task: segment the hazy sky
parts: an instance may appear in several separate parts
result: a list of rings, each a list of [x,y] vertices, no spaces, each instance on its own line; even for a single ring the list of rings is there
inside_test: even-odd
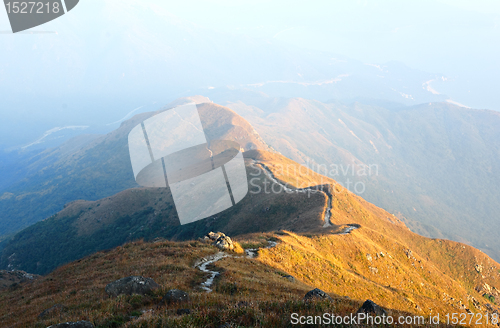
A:
[[[500,110],[499,98],[490,96],[500,88],[500,0],[428,0],[408,1],[404,0],[344,1],[278,1],[256,0],[248,1],[204,0],[169,3],[166,8],[173,14],[207,27],[226,32],[246,34],[251,36],[273,38],[306,48],[333,52],[369,63],[382,64],[392,60],[400,61],[413,68],[445,75],[455,82],[444,87],[443,93],[460,89],[458,101],[473,106]]]
[[[384,62],[391,60],[400,60],[411,66],[434,70],[450,65],[449,60],[460,59],[456,52],[474,53],[485,50],[498,51],[498,39],[493,38],[500,36],[500,1],[492,0],[453,0],[431,1],[427,0],[411,1],[391,0],[357,1],[282,1],[257,0],[247,1],[203,0],[201,1],[182,1],[165,4],[161,1],[155,1],[175,15],[203,26],[226,32],[247,34],[252,36],[276,38],[304,47],[335,52],[354,58],[367,61]]]
[[[120,29],[111,29],[118,23],[133,30],[135,25],[155,29],[158,21],[150,21],[139,8],[150,5],[175,16],[181,21],[192,22],[208,31],[213,30],[226,34],[279,41],[303,48],[333,53],[371,64],[382,64],[392,61],[399,61],[412,68],[446,76],[448,81],[433,86],[438,92],[450,95],[454,100],[472,107],[500,110],[500,26],[500,0],[472,0],[364,1],[228,0],[173,1],[155,0],[80,0],[80,4],[68,14],[54,21],[32,29],[31,31],[58,31],[58,35],[50,36],[23,34],[9,35],[4,32],[10,29],[5,10],[0,10],[0,47],[34,51],[43,47],[49,48],[64,37],[73,40],[67,32],[79,22],[78,28],[86,27],[74,38],[75,43],[67,42],[63,60],[70,61],[72,50],[96,48],[87,57],[99,55],[96,46],[108,51],[111,47],[124,45],[114,42],[114,34],[109,37],[102,30],[120,33]],[[14,61],[22,57],[42,68],[46,58],[37,58],[36,54],[14,53],[0,53],[0,83]],[[117,14],[110,13],[104,18],[95,14],[101,8],[103,3],[138,9]],[[120,110],[105,119],[117,120],[130,111],[144,104],[140,102],[129,104],[127,99],[122,99]],[[81,110],[69,124],[76,125],[84,124],[85,111]],[[17,119],[10,108],[0,103],[0,114],[9,113],[9,119]],[[140,48],[142,41],[149,42],[147,34],[135,44]],[[159,45],[167,54],[170,50],[167,45]],[[44,108],[46,117],[50,117],[51,111]],[[56,76],[64,76],[65,72],[55,72]],[[18,74],[31,74],[29,69]],[[8,97],[0,89],[0,97]],[[12,106],[17,107],[14,100],[9,102]],[[165,20],[171,20],[173,16],[165,16]],[[36,83],[38,76],[30,76]],[[58,104],[60,118],[60,113],[62,104]],[[47,123],[46,129],[54,127]],[[143,62],[147,64],[147,53]]]
[[[329,51],[364,61],[382,63],[392,60],[399,60],[412,67],[432,71],[443,71],[447,74],[452,74],[456,71],[475,69],[475,61],[486,60],[496,64],[500,47],[500,0],[421,0],[417,1],[385,0],[362,1],[358,0],[327,1],[277,0],[187,0],[183,1],[141,0],[142,4],[150,3],[160,7],[180,18],[214,30],[230,33],[243,34],[255,37],[274,38],[306,48]],[[95,4],[102,0],[81,0],[74,15],[85,15],[93,10]],[[0,10],[0,30],[8,30],[9,26],[5,11]],[[52,22],[32,30],[50,30]],[[132,4],[138,1],[122,0],[119,2]]]

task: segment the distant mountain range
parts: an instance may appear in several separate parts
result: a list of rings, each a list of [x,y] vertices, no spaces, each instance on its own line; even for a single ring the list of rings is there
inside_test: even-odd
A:
[[[404,219],[414,231],[431,237],[443,237],[466,242],[485,251],[496,259],[500,259],[499,223],[500,199],[500,113],[494,111],[469,109],[448,103],[427,103],[408,107],[391,103],[363,101],[346,104],[335,101],[323,102],[298,98],[289,99],[269,97],[260,93],[246,92],[233,95],[224,93],[213,97],[246,118],[270,145],[285,156],[331,177],[346,186],[351,180],[350,191],[357,191],[364,198]],[[366,166],[372,166],[371,173],[361,169]]]

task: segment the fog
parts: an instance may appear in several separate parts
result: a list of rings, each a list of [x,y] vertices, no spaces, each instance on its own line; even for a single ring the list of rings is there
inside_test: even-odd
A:
[[[82,0],[72,11],[53,21],[24,32],[12,34],[5,10],[0,11],[0,149],[15,149],[30,145],[52,129],[70,126],[88,126],[87,132],[105,132],[117,126],[112,124],[140,106],[138,112],[156,109],[178,97],[196,94],[209,94],[218,88],[242,89],[249,88],[275,96],[315,98],[324,101],[332,99],[376,98],[412,105],[428,101],[452,101],[469,107],[500,110],[500,95],[497,91],[500,72],[500,5],[493,1],[315,1],[185,1],[172,3],[159,0],[142,1]]]

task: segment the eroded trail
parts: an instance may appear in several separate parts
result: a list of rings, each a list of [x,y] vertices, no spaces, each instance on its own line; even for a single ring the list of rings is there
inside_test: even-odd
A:
[[[255,248],[253,249],[245,249],[245,253],[247,256],[247,258],[256,258],[259,250],[263,248]],[[264,247],[266,249],[272,248],[276,246],[277,244],[277,242],[273,241],[268,241],[268,246]]]
[[[258,162],[254,162],[255,165],[262,167],[267,177],[275,183],[281,186],[286,192],[311,193],[315,193],[319,192],[325,194],[327,198],[327,207],[324,214],[324,223],[323,227],[328,227],[332,225],[330,221],[331,216],[332,202],[332,195],[329,190],[323,190],[323,186],[319,186],[303,188],[291,188],[277,179],[269,168],[265,164]]]
[[[209,273],[210,275],[205,282],[201,283],[200,287],[208,292],[212,292],[212,287],[214,280],[220,273],[217,271],[212,271],[206,267],[226,257],[243,257],[241,256],[235,256],[222,252],[218,253],[201,259],[195,263],[194,267],[205,273]],[[253,258],[257,257],[258,252],[260,248],[254,249],[246,249],[245,252],[247,258]],[[273,241],[268,241],[268,245],[263,248],[267,249],[275,247],[278,243]]]
[[[223,252],[220,252],[216,254],[208,257],[207,258],[203,258],[196,263],[195,266],[196,267],[203,272],[208,273],[210,274],[209,278],[204,282],[201,284],[201,288],[208,292],[210,292],[213,290],[210,288],[213,284],[214,280],[217,275],[219,275],[219,272],[207,269],[207,266],[216,262],[223,258],[230,256],[230,255]]]
[[[349,225],[343,229],[344,230],[338,233],[338,234],[342,235],[346,235],[350,233],[354,230],[359,228],[359,225],[349,224],[351,225]]]
[[[324,228],[332,226],[330,221],[332,206],[332,195],[329,190],[323,190],[322,186],[309,187],[305,188],[291,188],[277,179],[269,168],[265,164],[258,162],[254,162],[254,164],[260,166],[270,180],[282,187],[284,191],[288,192],[307,193],[315,193],[319,192],[325,194],[327,198],[327,207],[324,214]],[[201,288],[208,292],[212,292],[211,288],[214,282],[214,280],[220,273],[217,271],[208,270],[207,266],[227,257],[236,257],[223,252],[220,252],[216,254],[199,260],[194,266],[203,272],[211,274],[210,275],[207,280],[201,284]],[[259,249],[269,249],[277,246],[277,242],[273,241],[268,241],[268,245],[262,248],[246,249],[245,254],[247,258],[256,258],[258,254]],[[341,231],[335,234],[345,235],[358,228],[359,228],[359,225],[350,224]]]

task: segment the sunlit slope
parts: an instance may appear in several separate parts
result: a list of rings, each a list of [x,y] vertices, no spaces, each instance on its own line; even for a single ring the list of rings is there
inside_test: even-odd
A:
[[[393,105],[389,106],[357,103],[347,105],[339,102],[323,102],[299,98],[280,99],[254,95],[241,101],[234,100],[226,104],[245,117],[268,143],[285,156],[330,176],[347,187],[350,181],[349,190],[359,192],[363,198],[395,214],[401,218],[406,217],[408,226],[414,231],[427,236],[447,238],[468,243],[483,250],[498,260],[500,246],[498,214],[500,210],[500,114],[494,111],[469,109],[446,103],[427,103],[410,107]],[[364,165],[371,165],[373,170],[365,174],[358,174],[358,169]],[[353,188],[356,181],[362,181],[366,187]]]
[[[86,298],[90,297],[94,305],[88,316],[103,323],[109,315],[101,310],[113,305],[114,300],[105,300],[99,292],[107,280],[116,279],[129,272],[151,275],[170,288],[175,288],[176,284],[195,293],[193,308],[204,308],[210,304],[227,304],[249,299],[260,309],[267,308],[261,316],[267,320],[289,320],[285,310],[300,300],[306,290],[317,287],[339,297],[332,309],[326,308],[305,309],[298,305],[293,305],[297,311],[311,312],[325,310],[343,313],[355,311],[360,303],[369,298],[393,312],[401,311],[424,316],[451,313],[491,313],[498,309],[495,303],[500,299],[500,265],[480,251],[464,244],[440,239],[430,239],[413,233],[397,218],[337,185],[335,181],[311,171],[279,154],[255,150],[245,152],[250,188],[261,187],[260,193],[250,194],[241,202],[226,212],[191,225],[169,228],[168,224],[174,224],[175,214],[162,207],[168,197],[168,190],[132,189],[96,202],[76,202],[54,217],[38,224],[40,234],[21,233],[9,251],[21,254],[26,249],[38,249],[42,253],[62,237],[62,233],[50,237],[52,242],[38,238],[48,231],[73,232],[75,237],[63,245],[68,248],[86,240],[105,241],[114,236],[128,237],[130,232],[134,232],[133,238],[151,238],[161,236],[178,239],[193,239],[208,231],[221,230],[231,235],[245,247],[265,246],[270,239],[278,242],[276,247],[260,250],[256,260],[238,256],[222,259],[214,265],[223,272],[217,283],[214,299],[197,294],[201,276],[191,267],[198,256],[202,258],[208,249],[200,250],[200,243],[191,244],[192,250],[185,243],[149,244],[134,244],[133,248],[120,247],[108,254],[100,253],[58,269],[42,280],[43,284],[64,274],[64,281],[83,266],[96,272],[81,281],[88,285],[90,277],[98,282],[92,288],[86,287]],[[152,211],[138,216],[132,229],[121,232],[122,225],[116,225],[116,219],[95,221],[96,217],[116,211],[118,216],[151,207]],[[332,197],[332,214],[329,226],[324,227],[324,215],[329,206],[327,197],[320,190],[330,190]],[[65,318],[82,318],[79,296],[71,300],[74,307]],[[64,283],[52,286],[61,293],[52,292],[54,300],[61,301],[70,292]],[[49,303],[42,292],[34,295],[40,308]],[[167,314],[161,311],[152,316],[143,318],[150,324],[158,322],[156,315],[165,318]],[[3,299],[18,304],[19,296],[13,292],[8,292]],[[296,188],[318,187],[318,192],[291,192]],[[153,299],[144,299],[144,304],[135,305],[130,310],[151,306]],[[157,247],[168,247],[163,256],[154,255]],[[287,274],[294,276],[296,282],[290,282],[282,277]],[[50,285],[33,285],[39,287],[22,287],[44,290]],[[196,321],[207,312],[201,311],[194,314]],[[280,303],[270,307],[266,302],[272,299]],[[289,193],[280,188],[280,184],[287,184]],[[277,183],[261,167],[267,167]],[[53,258],[65,253],[62,247]],[[187,249],[186,256],[175,255]],[[269,309],[282,308],[277,314]],[[129,311],[127,307],[113,312]],[[71,212],[78,214],[71,220]],[[99,239],[106,230],[109,234]],[[267,188],[276,192],[263,192]],[[164,273],[168,279],[161,278]]]
[[[330,293],[334,301],[305,303],[302,299],[306,293],[318,285],[308,285],[299,280],[292,282],[285,278],[286,272],[274,268],[263,263],[258,259],[252,259],[233,253],[216,263],[213,268],[221,273],[215,280],[212,294],[200,288],[200,284],[206,280],[208,276],[193,266],[197,261],[218,251],[215,247],[199,241],[181,242],[170,242],[160,241],[155,243],[133,242],[106,252],[100,252],[64,266],[32,283],[19,285],[15,288],[0,290],[0,320],[4,325],[20,327],[46,327],[60,322],[86,320],[93,322],[96,327],[199,327],[216,328],[226,323],[248,327],[277,327],[290,326],[290,315],[294,312],[303,315],[320,315],[327,313],[344,316],[356,312],[363,302],[359,300],[349,300]],[[104,292],[106,284],[129,275],[140,275],[154,279],[161,287],[149,295],[142,296],[136,295],[111,298]],[[187,303],[163,305],[159,302],[167,291],[175,288],[188,292],[191,300]],[[64,310],[43,317],[37,315],[55,304],[64,304]],[[275,239],[272,234],[251,236],[254,241],[266,244],[268,239]],[[182,316],[176,315],[177,309],[190,309],[191,314]],[[395,316],[411,314],[387,309],[389,313]]]
[[[404,224],[392,215],[342,188],[337,186],[333,198],[332,221],[333,225],[357,224],[361,227],[346,234],[339,234],[327,232],[316,235],[303,235],[289,234],[279,237],[283,242],[275,249],[262,251],[261,261],[271,266],[289,273],[309,284],[316,284],[334,293],[359,299],[371,298],[388,307],[403,310],[415,309],[421,313],[432,313],[453,309],[457,311],[486,311],[489,304],[495,308],[495,304],[484,296],[500,299],[500,265],[482,252],[467,245],[443,239],[430,239],[411,232]],[[293,184],[336,183],[332,180],[303,169],[304,175],[298,177],[291,173],[299,171],[292,168],[292,161],[285,159],[279,162],[277,154],[260,153],[258,157],[259,161],[266,163],[280,180]]]

